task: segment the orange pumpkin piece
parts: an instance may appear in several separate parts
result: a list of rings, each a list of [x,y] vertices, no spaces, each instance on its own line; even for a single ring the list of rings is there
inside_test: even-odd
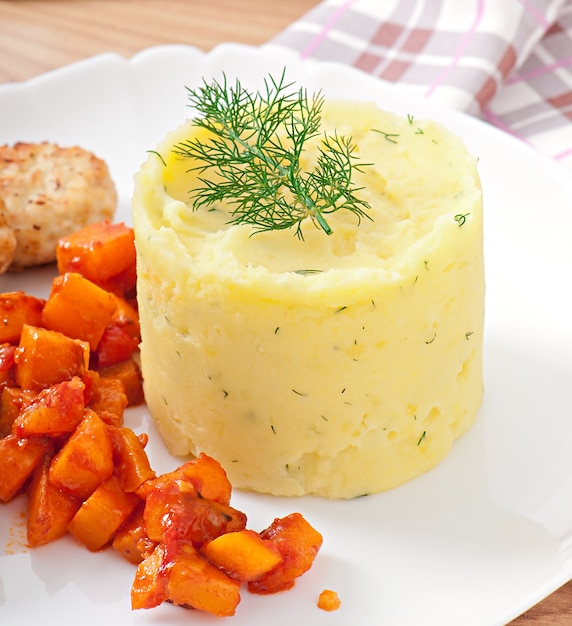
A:
[[[135,406],[144,402],[143,381],[141,371],[139,366],[132,357],[122,362],[99,370],[99,373],[102,378],[112,378],[120,380],[122,382],[129,406]]]
[[[127,331],[120,326],[113,324],[109,324],[105,329],[95,351],[95,356],[98,369],[99,368],[109,367],[130,359],[133,354],[138,348],[138,341],[129,335]]]
[[[201,452],[199,456],[181,465],[177,471],[182,479],[193,484],[197,492],[203,497],[222,504],[229,504],[231,498],[232,486],[223,468],[219,462],[213,458]]]
[[[168,568],[165,562],[166,550],[164,544],[158,544],[151,553],[142,560],[138,565],[131,591],[131,603],[132,609],[149,609],[160,605],[168,599],[167,594]]]
[[[59,331],[69,337],[86,341],[94,352],[106,328],[111,321],[116,309],[117,304],[113,295],[78,273],[67,273],[54,278],[50,294],[47,300],[42,313],[42,326],[48,329]]]
[[[130,517],[117,532],[114,537],[112,543],[113,548],[127,560],[132,563],[137,565],[148,555],[152,552],[155,547],[156,543],[148,538],[145,523],[143,517],[143,511],[144,505],[143,501],[139,501],[135,509]]]
[[[18,343],[22,329],[25,324],[36,326],[41,325],[41,315],[45,300],[29,295],[22,291],[0,293],[0,343]]]
[[[110,292],[120,296],[121,297],[129,297],[133,303],[135,302],[136,294],[136,283],[137,279],[136,264],[134,263],[122,273],[112,277],[104,283],[101,286]]]
[[[277,548],[272,542],[263,540],[258,533],[246,529],[241,531],[225,533],[205,544],[200,550],[201,554],[213,565],[222,570],[233,579],[243,582],[253,581],[260,578],[280,564],[283,559]]]
[[[114,455],[115,474],[122,488],[126,492],[135,492],[144,481],[155,478],[156,475],[150,464],[148,457],[140,440],[136,434],[131,429],[123,427],[118,428],[110,427],[108,431],[113,445]]]
[[[96,372],[90,370],[90,396],[87,406],[96,412],[105,423],[116,426],[120,426],[123,424],[124,412],[128,404],[128,400],[123,383],[120,379],[102,377]]]
[[[198,547],[224,533],[240,530],[246,528],[246,515],[228,505],[200,497],[195,493],[184,483],[170,482],[160,484],[147,495],[144,513],[144,518],[149,538],[158,542],[169,542],[178,543],[182,541],[189,542]]]
[[[341,606],[341,602],[339,597],[336,592],[331,590],[325,589],[320,593],[317,604],[318,608],[329,612],[337,610]]]
[[[111,477],[114,468],[113,459],[113,450],[106,426],[96,413],[89,409],[85,409],[84,417],[52,461],[49,472],[49,479],[55,486],[83,500],[89,497],[101,483]]]
[[[74,376],[81,375],[86,371],[89,361],[89,346],[84,342],[69,337],[56,331],[34,326],[24,325],[17,350],[15,355],[16,369],[15,377],[18,386],[26,390],[34,390],[39,391],[61,381],[70,379]]]
[[[48,438],[38,438],[22,439],[13,434],[0,439],[0,501],[7,502],[17,495],[32,474],[35,468],[41,461],[43,456],[51,448]]]
[[[9,343],[0,344],[0,389],[9,386],[16,386],[15,375],[15,360],[16,346]]]
[[[0,438],[4,437],[12,432],[13,424],[18,417],[21,411],[37,396],[37,392],[28,390],[24,390],[18,387],[5,387],[2,391],[0,399]]]
[[[83,503],[68,525],[69,532],[81,543],[91,551],[96,551],[101,549],[111,542],[115,534],[132,513],[139,501],[138,497],[133,494],[127,494],[123,492],[116,478],[113,476],[99,485],[95,490]]]
[[[123,223],[113,223],[106,220],[88,225],[60,239],[56,251],[56,256],[59,273],[74,272],[80,273],[90,280],[95,282],[99,280],[105,281],[124,272],[135,262],[134,230]]]
[[[322,535],[310,525],[300,513],[293,513],[283,518],[276,518],[268,528],[260,533],[261,537],[275,544],[283,559],[282,563],[258,580],[248,583],[248,591],[265,594],[278,592],[291,588],[297,578],[310,569],[322,544]]]
[[[49,466],[53,455],[50,451],[42,460],[35,470],[27,492],[28,499],[27,506],[27,542],[30,547],[36,547],[46,544],[63,536],[67,533],[67,526],[81,505],[81,501],[54,487],[48,479]]]
[[[116,301],[117,307],[112,319],[112,324],[120,327],[133,339],[138,343],[141,341],[139,314],[135,306],[122,297],[116,295]]]
[[[154,481],[150,481],[142,485],[138,493],[142,498],[146,497],[147,493],[157,485],[181,481],[188,483],[194,492],[207,499],[224,504],[230,504],[232,487],[225,471],[218,461],[202,452],[199,456],[184,463],[171,472],[163,474]]]
[[[12,431],[20,437],[25,437],[46,435],[52,437],[58,437],[73,432],[83,417],[85,405],[84,398],[85,385],[80,378],[75,377],[70,380],[61,382],[41,391],[20,413],[13,424]]]
[[[167,599],[177,605],[199,609],[220,617],[234,615],[240,600],[240,582],[234,580],[215,567],[210,564],[189,546],[184,546],[181,550],[169,564],[169,570],[167,586]]]

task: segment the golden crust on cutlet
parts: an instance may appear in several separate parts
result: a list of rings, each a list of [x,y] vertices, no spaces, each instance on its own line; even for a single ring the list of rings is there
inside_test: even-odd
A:
[[[17,270],[54,261],[57,242],[62,237],[90,223],[113,218],[117,204],[117,192],[106,163],[90,152],[79,147],[61,147],[50,142],[32,143],[19,142],[11,146],[6,145],[0,146],[0,270]],[[10,237],[7,229],[12,230],[14,249],[10,252]]]
[[[6,211],[4,202],[0,196],[0,274],[4,273],[11,264],[14,258],[16,247],[16,238],[11,227],[8,223],[6,217]]]

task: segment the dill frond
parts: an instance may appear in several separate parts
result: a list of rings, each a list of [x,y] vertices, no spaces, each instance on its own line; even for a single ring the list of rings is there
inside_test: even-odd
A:
[[[286,83],[284,71],[277,81],[271,75],[265,79],[263,91],[251,93],[238,81],[229,85],[225,75],[222,81],[204,82],[198,89],[187,88],[190,104],[197,113],[193,124],[208,131],[205,139],[196,137],[176,145],[174,149],[178,155],[196,161],[189,171],[197,171],[199,183],[191,192],[191,207],[195,210],[225,201],[231,208],[231,224],[250,224],[256,232],[294,228],[297,236],[303,239],[302,222],[308,218],[328,235],[333,232],[325,216],[341,209],[349,210],[356,215],[358,223],[364,218],[371,219],[367,213],[370,205],[356,196],[360,189],[352,180],[353,171],[359,171],[368,164],[358,163],[351,137],[321,134],[321,115],[324,99],[320,93],[309,96],[305,88],[293,89],[293,83]],[[302,155],[308,141],[320,136],[315,168],[308,171],[301,166]]]

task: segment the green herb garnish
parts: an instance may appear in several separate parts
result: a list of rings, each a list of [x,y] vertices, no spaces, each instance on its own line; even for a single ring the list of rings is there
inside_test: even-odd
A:
[[[325,216],[341,209],[349,210],[356,215],[359,222],[368,215],[369,204],[355,196],[360,189],[352,180],[353,171],[359,171],[366,165],[356,163],[355,147],[348,136],[323,134],[318,144],[318,155],[314,169],[305,170],[302,165],[302,155],[308,141],[321,135],[320,126],[324,97],[318,93],[310,97],[305,89],[292,90],[292,83],[286,83],[284,72],[278,82],[270,76],[264,82],[266,90],[252,94],[238,80],[230,87],[225,76],[221,84],[215,80],[196,89],[187,88],[190,102],[198,114],[193,124],[209,131],[210,136],[190,139],[175,146],[176,154],[199,161],[188,171],[198,171],[200,184],[191,192],[192,208],[209,207],[224,200],[232,207],[230,224],[251,224],[256,232],[296,228],[296,235],[303,240],[302,223],[308,217],[328,235],[333,232]]]
[[[464,214],[457,214],[454,216],[454,220],[458,223],[460,229],[465,223],[470,213],[466,213]]]
[[[395,144],[397,144],[397,138],[399,138],[399,134],[395,133],[390,133],[377,129],[372,129],[373,131],[378,133],[382,135],[388,142]]]

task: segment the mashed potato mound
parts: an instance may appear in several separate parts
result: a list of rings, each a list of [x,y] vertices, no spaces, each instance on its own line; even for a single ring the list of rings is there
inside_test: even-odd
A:
[[[187,162],[174,154],[171,147],[201,131],[189,122],[169,135],[148,158],[135,178],[134,219],[138,257],[138,291],[142,337],[141,355],[147,404],[168,447],[174,455],[206,453],[220,460],[235,487],[281,495],[317,494],[329,498],[351,498],[392,488],[432,468],[446,456],[455,440],[473,424],[483,397],[482,360],[484,293],[481,188],[475,160],[459,139],[438,124],[390,114],[369,103],[325,101],[322,120],[324,130],[352,136],[362,162],[374,164],[354,174],[362,198],[371,204],[370,220],[358,221],[348,210],[328,216],[334,231],[329,237],[309,222],[303,226],[303,242],[290,230],[254,234],[250,225],[228,225],[228,207],[192,211],[187,202],[194,182]],[[316,157],[311,148],[306,155],[309,163]]]

